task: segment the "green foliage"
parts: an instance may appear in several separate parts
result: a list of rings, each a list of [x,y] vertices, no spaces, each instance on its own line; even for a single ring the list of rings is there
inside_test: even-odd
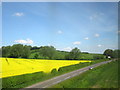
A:
[[[86,62],[85,64],[81,63],[68,66],[60,67],[58,70],[59,74],[61,72],[67,72],[75,70],[89,65],[92,63]]]
[[[107,60],[108,59],[98,59],[100,60],[96,60],[92,62],[82,62],[78,64],[71,65],[69,66],[61,67],[58,69],[58,73],[63,72],[69,72],[83,67],[97,63]]]
[[[43,78],[44,73],[42,72],[35,72],[37,73],[27,74],[26,74],[15,76],[4,78],[2,78],[2,87],[5,88],[11,88],[12,86],[12,88],[20,85],[23,84],[27,83],[34,80],[41,79],[42,76]]]
[[[40,47],[35,46],[30,48],[32,49],[30,50],[35,50],[40,49]]]
[[[23,47],[22,57],[24,58],[28,58],[30,54],[30,47],[26,45],[24,46]]]
[[[94,55],[96,54],[91,54],[81,53],[80,55],[80,59],[84,59],[82,60],[89,59],[93,59],[93,55]]]
[[[0,48],[0,57],[2,57],[2,48]]]
[[[103,54],[104,56],[105,54],[106,58],[109,56],[113,58],[113,50],[111,49],[106,49]]]
[[[19,44],[15,44],[11,46],[3,46],[2,49],[3,50],[0,49],[1,52],[2,51],[2,57],[6,57],[19,58],[23,58],[38,59],[49,59],[64,60],[78,60],[83,59],[87,60],[88,58],[88,60],[95,59],[101,59],[104,57],[99,55],[100,54],[93,54],[86,52],[82,52],[82,54],[78,48],[75,48],[73,49],[69,52],[56,50],[53,46],[43,46],[39,47],[35,46],[34,47],[26,45]],[[112,57],[119,57],[120,55],[119,56],[117,52],[120,50],[114,50],[112,54]],[[106,52],[107,52],[106,50],[105,54],[106,56]],[[95,56],[96,55],[98,56]]]
[[[37,53],[34,55],[34,59],[38,59],[39,55]]]
[[[50,59],[54,59],[56,53],[56,49],[52,46],[43,46],[42,48],[41,46],[40,53],[40,54],[44,56],[44,57],[48,57]]]
[[[75,49],[72,49],[68,55],[66,55],[65,59],[73,59],[71,60],[79,59],[80,54],[80,50],[77,48],[73,48]]]
[[[113,57],[116,58],[120,58],[120,49],[117,50],[117,49],[113,51]]]
[[[111,56],[111,58],[120,58],[120,49],[113,50],[109,49],[108,49],[104,51],[104,56],[105,54],[106,58],[109,56]]]
[[[81,52],[84,54],[90,54],[87,52]]]
[[[40,54],[40,51],[32,50],[28,58],[31,59],[44,59],[48,59],[48,57],[45,57]],[[37,58],[36,57],[37,54],[39,56]]]
[[[113,62],[103,65],[100,66],[86,72],[85,72],[82,74],[72,78],[64,81],[60,83],[53,86],[51,87],[54,88],[64,88],[62,87],[67,88],[116,88],[120,87],[118,85],[118,63],[117,61],[113,61]]]
[[[3,46],[1,50],[2,52],[2,56],[5,57],[9,57],[10,56],[11,46],[5,46],[7,47]]]
[[[56,74],[57,73],[57,69],[55,68],[51,70],[51,72],[52,74]]]
[[[23,45],[21,44],[15,44],[11,47],[10,56],[10,57],[15,58],[22,57],[23,51]]]
[[[21,44],[15,44],[12,46],[5,46],[7,47],[3,46],[2,49],[2,56],[5,57],[19,58],[28,58],[28,57],[30,54],[30,46],[25,45],[25,46]]]
[[[95,60],[100,59],[104,59],[104,56],[102,55],[93,55],[93,59],[97,59]]]
[[[55,55],[54,59],[63,60],[65,60],[65,56],[70,52],[60,51],[57,50]]]

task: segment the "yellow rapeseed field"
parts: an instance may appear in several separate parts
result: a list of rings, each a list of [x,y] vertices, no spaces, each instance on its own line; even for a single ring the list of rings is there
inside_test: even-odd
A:
[[[85,61],[81,60],[83,61],[71,60],[49,60],[33,59],[24,59],[8,58],[0,58],[0,62],[2,65],[2,71],[1,69],[0,74],[2,74],[2,76],[0,76],[0,78],[8,77],[13,76],[24,74],[37,72],[42,71],[46,73],[52,72],[50,71],[55,68],[58,69],[61,67],[75,64],[82,62],[92,62],[90,61]]]

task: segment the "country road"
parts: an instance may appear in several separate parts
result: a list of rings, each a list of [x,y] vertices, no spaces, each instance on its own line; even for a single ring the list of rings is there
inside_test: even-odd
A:
[[[105,64],[112,61],[113,60],[108,60],[110,61],[106,61],[95,64],[82,68],[68,73],[58,76],[57,76],[53,78],[36,84],[34,84],[25,88],[20,89],[20,90],[24,90],[30,88],[47,88],[51,86],[61,82],[65,80],[76,76],[88,70],[89,70],[90,67],[93,67],[94,68],[99,66],[103,64]]]

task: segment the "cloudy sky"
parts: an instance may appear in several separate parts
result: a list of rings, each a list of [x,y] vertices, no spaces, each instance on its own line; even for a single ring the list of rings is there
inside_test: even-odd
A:
[[[112,49],[116,49],[117,47],[118,39],[118,29],[117,22],[118,18],[117,14],[118,14],[117,6],[117,2],[108,3],[82,2],[71,3],[65,2],[57,2],[59,3],[51,2],[39,2],[33,3],[27,2],[19,3],[21,2],[15,3],[11,2],[11,3],[4,2],[2,8],[2,16],[3,14],[2,23],[2,44],[3,46],[16,44],[18,43],[30,45],[35,46],[40,46],[51,45],[55,47],[56,49],[61,50],[70,51],[72,48],[77,47],[82,51],[87,51],[93,53],[103,53],[105,49],[109,48]]]

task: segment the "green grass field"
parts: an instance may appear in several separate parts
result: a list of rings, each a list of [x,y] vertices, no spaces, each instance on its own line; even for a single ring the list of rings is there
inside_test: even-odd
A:
[[[95,54],[96,55],[99,56],[103,56],[104,58],[104,55],[100,54],[96,54],[88,53],[90,54],[82,53],[81,53],[79,58],[84,60],[87,59],[94,59]],[[41,55],[40,55],[39,51],[40,50],[32,50],[31,53],[28,58],[32,58],[30,59],[34,58],[35,54],[38,54],[39,55],[38,58],[41,59],[50,59],[48,57],[44,57]],[[57,52],[58,57],[55,59],[60,59],[64,60],[65,58],[64,59],[65,55],[69,54],[66,52],[67,53],[63,52]]]
[[[54,88],[118,88],[118,61],[113,61],[113,62],[103,65],[88,71],[82,74],[67,80],[53,86],[51,87]]]

